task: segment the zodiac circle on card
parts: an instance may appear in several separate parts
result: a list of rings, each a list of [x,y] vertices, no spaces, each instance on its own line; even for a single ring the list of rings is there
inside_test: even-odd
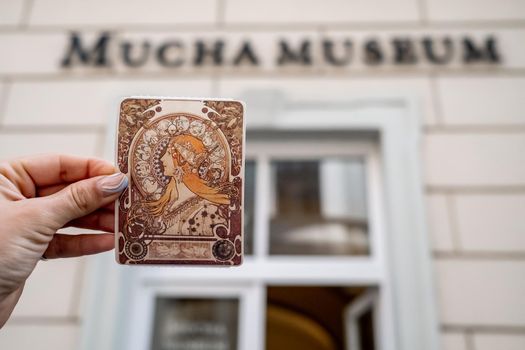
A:
[[[134,182],[142,197],[137,206],[148,219],[144,225],[150,234],[183,235],[195,236],[212,235],[214,225],[225,225],[227,221],[225,214],[230,203],[230,196],[234,190],[229,181],[230,175],[230,151],[225,137],[212,121],[197,116],[186,114],[176,114],[162,117],[146,125],[137,134],[131,149],[130,169]]]

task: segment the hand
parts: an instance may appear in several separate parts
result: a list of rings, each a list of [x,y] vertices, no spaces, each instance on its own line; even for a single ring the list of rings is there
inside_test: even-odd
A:
[[[41,155],[4,162],[0,162],[0,249],[0,328],[4,325],[21,295],[25,282],[43,255],[48,259],[79,256],[98,253],[112,249],[114,245],[114,234],[86,234],[76,235],[56,234],[57,230],[69,226],[110,232],[114,231],[114,212],[112,204],[127,185],[127,178],[121,173],[114,174],[116,170],[113,165],[103,160],[62,155]]]

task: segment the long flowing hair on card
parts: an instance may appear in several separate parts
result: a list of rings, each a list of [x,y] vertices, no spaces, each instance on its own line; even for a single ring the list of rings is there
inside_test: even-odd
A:
[[[164,174],[169,177],[168,183],[164,192],[158,200],[146,203],[150,213],[156,216],[161,215],[166,209],[169,203],[173,203],[179,200],[179,185],[183,184],[195,195],[217,205],[230,205],[230,198],[228,194],[228,187],[220,184],[214,186],[210,186],[210,180],[211,172],[206,172],[207,177],[202,175],[202,169],[208,161],[209,153],[201,140],[194,136],[186,134],[182,134],[171,138],[159,155],[158,159],[164,168]],[[161,160],[168,154],[171,162],[167,166],[174,168],[168,170]],[[211,169],[215,171],[221,171],[217,169]]]

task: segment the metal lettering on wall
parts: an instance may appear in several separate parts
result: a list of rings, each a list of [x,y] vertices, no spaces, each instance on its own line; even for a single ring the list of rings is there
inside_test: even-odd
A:
[[[374,38],[359,40],[349,37],[325,38],[318,40],[309,39],[291,40],[280,36],[275,38],[275,48],[270,51],[258,48],[258,42],[254,39],[230,40],[218,38],[187,40],[176,36],[165,38],[161,41],[145,39],[135,40],[118,37],[110,32],[103,32],[93,39],[87,40],[81,33],[73,32],[69,36],[60,65],[65,68],[78,67],[102,67],[109,68],[117,66],[134,69],[153,64],[161,68],[174,70],[186,67],[212,67],[219,69],[226,67],[253,67],[270,66],[274,69],[284,69],[294,66],[306,68],[313,68],[321,66],[344,67],[351,67],[358,64],[370,67],[389,66],[413,67],[423,64],[432,66],[463,65],[496,65],[502,62],[496,39],[493,35],[486,35],[482,38],[465,35],[456,36],[448,35],[393,36],[386,38]]]

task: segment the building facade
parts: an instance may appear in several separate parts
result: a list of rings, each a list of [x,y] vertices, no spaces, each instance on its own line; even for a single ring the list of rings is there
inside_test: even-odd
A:
[[[268,196],[260,206],[286,201],[286,174],[279,185],[279,174],[331,173],[331,180],[325,183],[318,200],[336,201],[338,191],[330,186],[339,177],[354,176],[349,188],[364,189],[371,180],[361,160],[381,143],[381,135],[361,134],[355,137],[329,137],[333,145],[326,141],[321,126],[296,140],[293,149],[307,149],[312,143],[322,145],[309,151],[310,156],[276,147],[290,136],[281,133],[281,139],[268,137],[265,121],[277,116],[294,121],[297,105],[312,120],[334,110],[348,110],[348,119],[357,120],[362,111],[395,117],[387,102],[401,98],[414,106],[413,114],[417,116],[419,141],[413,143],[420,157],[412,162],[422,174],[419,186],[424,196],[424,241],[429,241],[431,291],[412,291],[432,298],[436,305],[440,347],[446,350],[525,349],[525,223],[525,167],[522,153],[525,143],[525,3],[514,0],[471,0],[321,1],[271,1],[205,0],[182,2],[156,0],[147,2],[54,0],[27,0],[0,4],[0,158],[50,151],[107,157],[112,151],[111,137],[120,97],[132,95],[234,97],[248,100],[248,126],[254,122],[248,156],[250,172],[268,177],[266,185],[254,176],[256,186],[274,186],[283,197]],[[93,290],[92,267],[101,261],[86,258],[39,263],[9,323],[0,331],[0,348],[32,349],[36,338],[41,349],[71,349],[85,345]],[[362,206],[372,200],[371,191],[342,202],[354,212],[352,243],[341,253],[366,257],[374,243],[364,228],[377,223]],[[349,265],[348,280],[336,275],[330,285],[352,301],[365,290],[376,292],[372,276]],[[291,285],[275,282],[279,278],[268,272],[270,283],[263,288],[265,295],[284,304],[289,288],[306,288],[298,292],[306,301],[316,283],[305,279]],[[254,234],[253,254],[294,255],[277,239],[272,246],[271,233],[261,249]],[[254,231],[292,224],[270,212],[269,221]],[[313,161],[340,154],[342,148],[347,158],[315,167]],[[237,303],[216,306],[232,311],[229,321],[240,325]],[[276,155],[283,153],[304,163],[291,166],[268,151],[273,147]],[[240,295],[247,300],[258,293],[223,289],[218,295]],[[305,209],[308,214],[340,210],[323,204]],[[275,320],[274,327],[283,315],[268,306],[265,314]],[[161,309],[176,305],[176,301],[155,305]],[[266,344],[280,340],[259,334]],[[185,295],[178,289],[174,295]]]

